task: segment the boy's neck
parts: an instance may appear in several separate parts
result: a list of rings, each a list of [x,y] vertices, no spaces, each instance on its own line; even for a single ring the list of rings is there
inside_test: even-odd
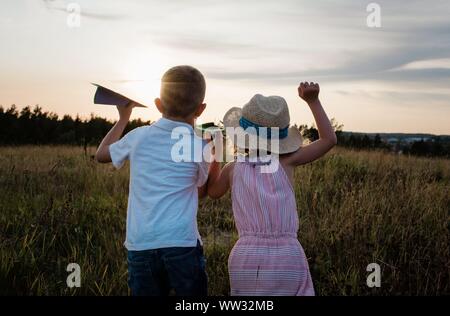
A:
[[[191,125],[193,128],[195,124],[195,118],[193,117],[189,118],[175,117],[162,114],[163,118],[168,119],[174,121],[185,123]]]

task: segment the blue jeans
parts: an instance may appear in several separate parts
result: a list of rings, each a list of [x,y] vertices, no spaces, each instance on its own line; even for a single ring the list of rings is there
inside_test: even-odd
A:
[[[180,296],[207,296],[207,277],[205,269],[205,259],[202,247],[198,241],[196,247],[175,247],[155,249],[140,251],[128,251],[128,284],[131,290],[132,296],[167,296],[171,290],[175,290],[175,295]]]

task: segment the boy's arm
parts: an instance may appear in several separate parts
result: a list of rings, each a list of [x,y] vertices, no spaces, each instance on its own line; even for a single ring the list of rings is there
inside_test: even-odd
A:
[[[221,197],[229,190],[230,186],[230,180],[234,165],[234,162],[231,162],[225,165],[224,168],[220,169],[220,163],[215,161],[211,164],[211,168],[210,177],[208,183],[207,191],[209,196],[214,199],[217,199]]]
[[[97,150],[95,157],[96,161],[103,163],[108,163],[112,161],[109,149],[109,146],[119,140],[125,129],[128,123],[134,105],[135,104],[131,103],[124,107],[122,106],[117,106],[119,114],[119,119],[115,125],[111,129],[101,142]]]
[[[208,179],[206,183],[203,186],[199,187],[198,188],[198,197],[199,199],[203,199],[206,196],[207,192]]]
[[[296,166],[311,162],[323,156],[333,147],[337,144],[337,138],[332,126],[324,110],[318,97],[320,90],[319,84],[304,82],[306,83],[301,83],[298,89],[299,95],[302,99],[306,101],[312,111],[319,133],[319,139],[306,146],[302,147],[296,152],[290,155],[286,161],[289,165]]]
[[[220,172],[220,165],[218,171],[217,172],[217,168],[216,164],[218,164],[214,159],[214,161],[210,163],[208,171],[208,177],[204,185],[198,188],[198,195],[199,199],[206,197],[208,190],[208,186],[211,181],[212,176],[213,177],[215,178],[217,176],[214,174]]]

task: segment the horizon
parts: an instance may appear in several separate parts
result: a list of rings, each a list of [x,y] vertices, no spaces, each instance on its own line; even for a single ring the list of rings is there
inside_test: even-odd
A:
[[[32,112],[36,106],[41,108],[43,112],[48,112],[48,114],[55,114],[58,116],[58,120],[62,120],[65,115],[69,115],[72,119],[76,119],[77,117],[83,121],[88,121],[92,116],[107,120],[111,123],[117,122],[118,118],[107,118],[109,117],[99,115],[98,113],[92,112],[88,115],[83,116],[78,114],[73,115],[71,114],[60,114],[53,112],[47,111],[45,108],[38,104],[32,106],[28,106]],[[441,137],[450,137],[450,134],[435,134],[431,133],[409,132],[374,132],[370,132],[350,130],[345,129],[345,124],[341,124],[341,122],[336,121],[336,124],[343,125],[342,132],[347,133],[363,134],[372,135],[377,134],[381,135],[385,134],[390,135],[398,134],[411,135],[429,135]],[[136,120],[140,119],[144,122],[150,122],[150,124],[157,122],[158,118],[154,120],[143,117],[135,117],[130,120]],[[315,122],[299,124],[296,122],[292,122],[291,126],[295,125],[299,127],[301,125],[305,125],[309,128],[311,127],[315,127]],[[20,108],[15,104],[10,105],[9,107],[5,107],[4,105],[0,104],[0,108],[3,108],[3,110],[6,110],[12,106],[16,106],[16,109],[20,116],[20,111],[27,106]],[[216,124],[222,122],[216,121],[212,122],[203,122],[203,124],[208,123],[212,123]],[[334,117],[329,120],[335,119]],[[108,104],[104,106],[109,106]]]
[[[93,105],[94,89],[89,82],[97,82],[148,105],[149,109],[136,109],[131,117],[154,121],[160,116],[153,104],[153,99],[159,95],[159,80],[165,70],[177,64],[191,64],[203,72],[207,81],[206,109],[199,122],[219,121],[230,107],[243,105],[256,93],[283,96],[288,101],[292,125],[312,124],[314,120],[307,106],[296,96],[299,81],[315,81],[321,84],[321,99],[328,116],[343,124],[345,131],[360,133],[393,133],[450,135],[450,85],[450,41],[449,2],[441,1],[379,1],[381,27],[369,27],[367,22],[369,1],[346,0],[338,4],[328,0],[312,3],[305,1],[285,0],[279,3],[252,0],[244,3],[233,0],[227,2],[192,0],[187,1],[133,0],[124,4],[117,0],[107,1],[22,0],[6,3],[0,15],[0,33],[4,48],[0,52],[0,66],[3,75],[0,79],[1,103],[5,109],[15,103],[19,111],[24,107],[39,104],[45,111],[89,118],[91,113],[112,120],[117,119],[115,107]],[[79,26],[70,26],[69,19],[79,9]]]

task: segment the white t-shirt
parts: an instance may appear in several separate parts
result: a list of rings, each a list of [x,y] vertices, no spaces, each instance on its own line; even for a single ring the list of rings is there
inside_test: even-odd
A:
[[[181,122],[162,118],[151,125],[137,128],[129,132],[121,139],[109,147],[113,165],[120,169],[126,160],[130,160],[130,177],[125,247],[129,250],[142,250],[172,247],[194,247],[197,243],[197,239],[201,241],[197,226],[198,192],[198,187],[204,185],[208,176],[209,163],[202,159],[202,152],[206,142],[200,138],[196,136],[191,125]],[[181,140],[191,145],[180,149]],[[191,157],[184,156],[184,160],[179,157],[180,153]]]

